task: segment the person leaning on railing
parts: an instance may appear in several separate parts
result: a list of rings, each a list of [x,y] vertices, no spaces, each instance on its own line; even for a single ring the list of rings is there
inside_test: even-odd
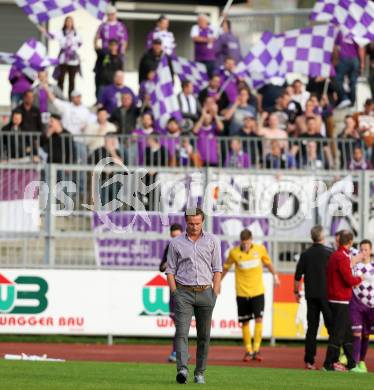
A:
[[[88,125],[85,131],[87,135],[86,139],[89,152],[89,160],[92,163],[97,164],[101,159],[109,157],[113,159],[116,163],[122,164],[123,162],[120,156],[118,138],[116,135],[116,127],[108,121],[108,114],[105,108],[99,108],[97,112],[97,123]]]
[[[61,122],[61,116],[57,114],[51,114],[48,124],[46,132],[42,135],[41,140],[41,146],[47,156],[47,163],[66,164],[71,164],[76,162],[76,157],[74,141],[67,130],[64,129]]]

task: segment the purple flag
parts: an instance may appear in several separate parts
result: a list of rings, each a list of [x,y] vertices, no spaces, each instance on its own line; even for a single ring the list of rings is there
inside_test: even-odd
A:
[[[150,97],[153,115],[158,128],[165,129],[168,120],[172,117],[178,120],[182,119],[177,99],[173,89],[173,82],[166,54],[163,55],[157,69],[155,77],[151,86]]]
[[[45,46],[34,38],[31,38],[24,42],[20,48],[15,54],[9,53],[0,52],[0,62],[8,64],[18,66],[16,67],[33,80],[36,76],[35,72],[40,71],[50,66],[54,66],[58,64],[58,59],[52,58],[47,55],[47,51]]]
[[[332,64],[332,56],[336,35],[336,30],[334,26],[330,25],[321,25],[300,29],[291,30],[277,36],[282,39],[282,54],[287,68],[287,72],[292,73],[300,73],[312,77],[328,77],[334,74],[334,68]]]
[[[242,61],[237,66],[234,73],[240,77],[248,78],[254,88],[258,89],[276,79],[282,84],[285,82],[286,69],[282,53],[282,40],[270,32],[264,32],[261,37],[258,43],[254,45],[250,51]]]
[[[187,80],[192,82],[195,94],[197,94],[208,85],[208,76],[207,72],[206,67],[203,63],[190,61],[182,57],[175,56],[172,60],[173,68],[176,75],[177,74],[181,81]]]
[[[76,11],[78,9],[83,8],[93,16],[100,20],[104,19],[105,13],[105,9],[108,4],[108,0],[16,0],[17,5],[22,9],[33,23],[38,24],[45,22],[52,18]]]
[[[374,40],[374,6],[373,2],[366,0],[319,0],[316,4],[309,18],[314,21],[328,21],[338,26],[342,30],[343,34],[350,37],[356,41],[359,45],[363,46]]]

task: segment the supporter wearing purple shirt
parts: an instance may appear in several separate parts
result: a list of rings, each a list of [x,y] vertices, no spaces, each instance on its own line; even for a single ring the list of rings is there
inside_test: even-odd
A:
[[[154,133],[153,122],[153,118],[150,112],[145,112],[142,116],[142,125],[140,128],[136,129],[132,133],[136,139],[137,147],[137,155],[135,160],[137,165],[141,166],[144,165],[144,158],[145,150],[147,146],[147,136]]]
[[[231,149],[227,157],[226,158],[224,166],[230,168],[248,168],[251,166],[250,159],[247,153],[244,153],[242,150],[241,140],[239,138],[235,138],[231,140],[230,145],[230,149]]]
[[[222,31],[216,41],[214,47],[216,56],[215,63],[215,67],[218,69],[223,65],[226,58],[231,56],[235,61],[236,64],[242,59],[241,54],[240,45],[238,37],[233,34],[231,30],[231,24],[229,20],[225,20],[222,25]]]
[[[148,33],[146,40],[146,48],[148,49],[152,48],[152,44],[155,39],[161,40],[162,50],[166,55],[170,56],[175,54],[175,49],[176,45],[174,35],[171,31],[168,30],[169,26],[169,19],[165,15],[161,15],[157,21],[157,25],[155,29]]]
[[[217,166],[219,162],[218,147],[217,137],[218,133],[222,132],[224,128],[222,121],[215,115],[213,116],[210,112],[209,114],[205,108],[202,110],[202,114],[200,118],[196,123],[193,129],[192,128],[193,133],[197,135],[197,150],[200,155],[202,161],[205,166]]]
[[[33,80],[25,75],[16,65],[12,65],[8,78],[12,86],[11,91],[11,108],[13,109],[21,103],[23,95],[26,91],[30,90],[33,83]]]
[[[353,154],[353,158],[350,163],[349,166],[349,170],[366,170],[373,169],[371,162],[366,159],[365,158],[362,150],[360,146],[356,146],[354,149]]]
[[[201,62],[205,64],[207,68],[208,75],[210,78],[214,70],[215,54],[214,44],[215,40],[215,32],[209,24],[209,21],[206,15],[201,14],[198,16],[197,25],[192,26],[191,33],[191,37],[194,43],[195,53],[195,61]]]
[[[114,78],[114,83],[104,88],[99,99],[99,104],[105,108],[110,115],[116,108],[121,106],[121,98],[122,94],[126,93],[131,94],[136,105],[136,97],[131,89],[124,85],[124,71],[116,71]]]
[[[231,104],[235,103],[236,99],[238,95],[238,86],[240,81],[234,72],[236,64],[234,59],[231,56],[225,59],[223,67],[219,68],[219,73],[221,80],[221,85],[224,91],[225,91],[230,103]]]
[[[125,25],[121,22],[117,20],[116,8],[112,5],[108,5],[107,10],[107,21],[101,24],[98,29],[95,38],[94,44],[96,50],[100,49],[99,42],[101,39],[101,49],[107,51],[109,47],[109,42],[113,40],[117,41],[119,45],[119,52],[124,55],[127,47],[128,41],[128,31]]]
[[[336,73],[336,82],[339,101],[338,108],[343,108],[355,105],[356,97],[356,85],[359,74],[363,72],[365,64],[365,49],[360,47],[350,38],[339,32],[336,40],[335,53],[335,57],[337,58]],[[344,83],[346,76],[349,81],[349,92],[347,93],[344,88]]]
[[[178,123],[176,119],[170,118],[167,124],[166,134],[160,137],[162,145],[167,149],[168,153],[168,157],[170,165],[175,166],[177,165],[177,160],[176,158],[180,148],[181,138],[180,140],[181,130]]]

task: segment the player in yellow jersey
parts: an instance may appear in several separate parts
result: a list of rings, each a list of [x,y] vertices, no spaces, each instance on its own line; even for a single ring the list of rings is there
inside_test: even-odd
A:
[[[246,351],[243,361],[247,362],[251,360],[263,361],[260,353],[260,349],[262,338],[262,320],[264,309],[264,300],[263,265],[273,274],[275,286],[279,285],[279,279],[275,271],[270,258],[264,245],[254,244],[252,240],[252,234],[250,230],[246,229],[240,233],[240,246],[232,248],[225,263],[222,278],[223,279],[232,266],[235,266],[236,293],[237,297],[238,315],[238,319],[242,326],[242,330],[243,340]],[[253,346],[250,332],[249,321],[254,318],[255,324]]]

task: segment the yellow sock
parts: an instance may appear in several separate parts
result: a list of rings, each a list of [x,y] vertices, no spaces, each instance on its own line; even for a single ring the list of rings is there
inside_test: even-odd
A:
[[[254,352],[258,352],[260,349],[262,338],[262,330],[263,324],[258,322],[255,323],[254,336]]]
[[[252,350],[251,336],[250,331],[249,322],[247,322],[242,324],[242,330],[243,342],[246,349],[246,352],[250,353],[254,352]]]

